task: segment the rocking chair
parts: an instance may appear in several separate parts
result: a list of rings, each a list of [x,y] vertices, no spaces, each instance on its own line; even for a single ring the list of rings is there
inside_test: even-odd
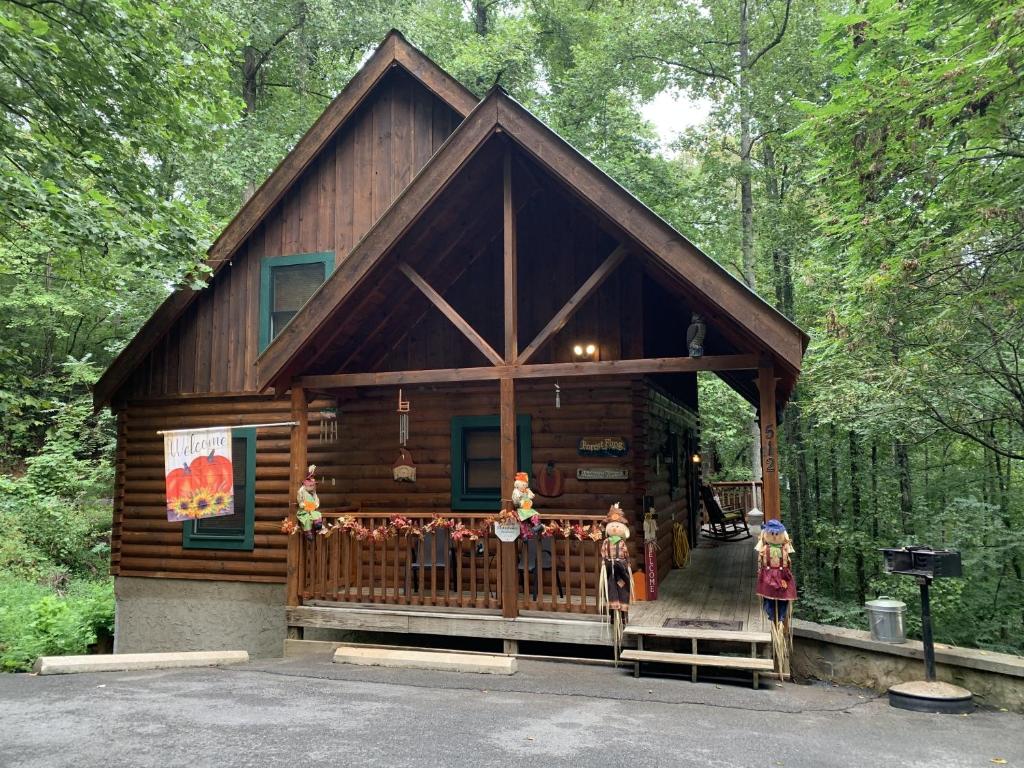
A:
[[[702,536],[723,541],[752,537],[745,518],[745,511],[738,509],[723,510],[710,487],[706,485],[701,485],[700,490],[701,499],[708,516],[708,522],[702,526]]]

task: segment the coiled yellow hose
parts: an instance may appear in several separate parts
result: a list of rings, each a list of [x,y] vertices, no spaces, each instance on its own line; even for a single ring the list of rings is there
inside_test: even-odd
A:
[[[684,568],[688,566],[690,562],[690,546],[685,528],[680,522],[673,522],[673,566],[679,568]]]

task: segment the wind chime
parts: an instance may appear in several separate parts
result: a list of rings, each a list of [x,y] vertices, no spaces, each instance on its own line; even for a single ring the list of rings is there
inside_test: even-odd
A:
[[[320,410],[318,414],[317,429],[318,427],[318,442],[323,443],[336,443],[338,440],[338,409],[335,407],[329,407]]]
[[[399,435],[400,453],[393,465],[393,477],[396,482],[416,482],[416,466],[413,461],[411,454],[406,447],[409,435],[409,414],[411,409],[409,400],[404,400],[401,388],[398,393]]]

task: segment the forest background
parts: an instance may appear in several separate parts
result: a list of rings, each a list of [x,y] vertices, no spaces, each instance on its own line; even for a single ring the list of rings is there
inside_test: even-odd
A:
[[[798,614],[816,621],[861,626],[863,600],[883,593],[907,600],[917,632],[915,584],[882,574],[878,547],[921,542],[963,551],[965,579],[938,582],[933,602],[938,640],[1002,651],[1024,653],[1024,118],[1024,9],[1010,0],[705,0],[20,0],[0,1],[0,667],[21,670],[39,653],[79,653],[112,629],[113,599],[108,570],[113,430],[108,413],[93,414],[89,387],[175,284],[204,282],[201,259],[208,244],[393,26],[479,95],[498,83],[606,171],[811,335],[802,378],[784,419],[782,473],[784,516],[797,545]],[[711,378],[701,381],[704,450],[721,480],[751,478],[751,410]],[[664,147],[642,108],[665,94],[680,94],[678,124],[689,126]],[[689,112],[694,102],[708,106],[702,121]]]

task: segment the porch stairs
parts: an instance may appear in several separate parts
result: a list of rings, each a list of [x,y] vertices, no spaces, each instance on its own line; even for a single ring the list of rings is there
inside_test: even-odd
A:
[[[760,672],[774,672],[774,662],[771,656],[771,635],[767,632],[675,628],[628,625],[623,632],[627,638],[636,638],[637,649],[623,649],[619,658],[634,663],[634,677],[640,677],[641,662],[687,665],[691,667],[691,680],[696,683],[698,668],[703,667],[749,671],[753,673],[753,688],[758,689]],[[690,653],[660,650],[648,650],[644,648],[645,640],[651,639],[678,641],[690,641]],[[699,647],[704,643],[704,651]]]

